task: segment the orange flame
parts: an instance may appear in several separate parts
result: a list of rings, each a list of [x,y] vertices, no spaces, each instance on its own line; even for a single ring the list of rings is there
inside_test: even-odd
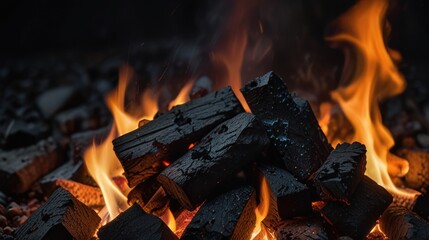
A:
[[[141,105],[143,107],[139,112],[140,117],[135,117],[130,115],[126,112],[124,102],[126,90],[129,83],[133,76],[133,72],[131,68],[127,66],[120,67],[120,75],[118,88],[107,96],[106,103],[114,117],[114,124],[108,136],[102,144],[98,145],[93,144],[85,153],[84,158],[89,172],[96,182],[102,191],[108,213],[108,216],[102,216],[104,224],[112,220],[122,211],[126,210],[128,207],[126,195],[130,189],[126,189],[124,193],[113,181],[114,176],[122,176],[123,169],[113,150],[111,142],[115,138],[133,130],[138,126],[139,119],[143,119],[151,120],[158,110],[157,105],[157,95],[149,88],[144,92]],[[174,228],[175,221],[170,211],[164,219],[169,226]]]
[[[247,27],[250,16],[248,7],[251,3],[247,0],[235,0],[232,12],[229,20],[225,27],[224,34],[222,41],[210,55],[211,59],[213,63],[220,63],[224,65],[227,71],[226,82],[227,84],[231,85],[234,92],[246,111],[250,113],[250,109],[248,105],[240,91],[242,86],[241,71],[248,39]]]
[[[189,95],[189,94],[192,89],[194,82],[194,80],[191,80],[186,83],[184,87],[182,87],[182,88],[175,99],[169,103],[168,109],[170,110],[175,106],[180,105],[189,101],[190,100]]]
[[[386,161],[390,148],[395,144],[389,130],[382,124],[381,114],[378,105],[380,100],[400,93],[404,90],[405,84],[404,79],[397,69],[391,57],[392,50],[386,49],[383,38],[382,29],[388,4],[387,0],[361,0],[338,19],[339,33],[326,39],[332,43],[343,47],[345,55],[345,64],[341,81],[351,83],[347,86],[339,88],[332,93],[332,97],[341,107],[344,113],[353,126],[355,133],[352,140],[364,143],[367,148],[367,169],[366,174],[388,190],[401,194],[400,190],[396,188],[388,174]],[[396,52],[395,57],[400,55]]]
[[[258,237],[258,239],[268,239],[268,234],[267,236],[266,232],[261,232],[262,228],[262,222],[268,214],[269,208],[270,192],[269,188],[268,183],[265,177],[262,177],[262,179],[260,185],[259,204],[255,210],[256,220],[256,222],[254,230],[253,230],[251,239],[256,239],[254,238]],[[264,234],[264,236],[259,236],[260,233]]]

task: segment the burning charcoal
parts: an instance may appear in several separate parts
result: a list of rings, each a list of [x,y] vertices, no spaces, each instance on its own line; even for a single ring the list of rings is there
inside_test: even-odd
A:
[[[46,195],[49,195],[57,188],[56,181],[58,179],[72,180],[78,182],[93,186],[97,186],[96,185],[93,179],[89,174],[85,164],[81,161],[74,162],[70,160],[65,163],[48,174],[43,177],[40,181],[41,187],[43,191]]]
[[[265,178],[269,187],[270,199],[270,206],[268,214],[263,222],[267,226],[271,228],[275,227],[280,221],[287,218],[291,218],[299,216],[306,216],[312,213],[311,200],[311,195],[309,190],[306,185],[298,181],[292,174],[285,170],[271,166],[259,166],[259,170]]]
[[[429,153],[425,151],[403,150],[397,153],[409,161],[409,168],[408,172],[405,176],[405,182],[406,186],[414,189],[423,193],[429,193]]]
[[[173,161],[178,158],[186,152],[190,144],[196,142],[220,123],[244,111],[241,105],[232,91],[230,87],[224,89],[210,94],[182,105],[175,107],[170,111],[139,128],[118,138],[113,141],[115,151],[125,171],[130,187],[133,187],[151,176],[155,175],[165,168],[163,161]]]
[[[276,236],[278,240],[285,239],[292,239],[305,240],[309,239],[326,240],[330,239],[331,234],[326,227],[324,221],[318,217],[312,216],[314,217],[291,220],[284,221],[276,227],[277,231]]]
[[[73,196],[86,205],[92,208],[98,208],[104,206],[104,201],[102,193],[100,189],[99,188],[86,185],[70,180],[62,179],[56,179],[53,184],[58,188],[62,188],[66,190],[72,194]]]
[[[180,202],[184,208],[191,210],[203,202],[208,195],[216,188],[229,180],[245,166],[257,157],[268,146],[269,142],[265,132],[252,114],[246,113],[242,113],[223,123],[217,127],[200,141],[198,144],[179,159],[173,163],[158,176],[158,180],[166,191],[169,194]]]
[[[16,238],[25,240],[26,239],[78,239],[86,240],[91,238],[99,226],[101,220],[93,210],[78,200],[66,190],[59,188],[52,195],[40,208],[29,217],[27,221],[16,230]]]
[[[256,201],[256,196],[254,188],[247,186],[229,191],[219,196],[212,200],[205,202],[187,227],[181,239],[187,240],[206,239],[250,239],[253,230],[256,222],[256,218],[254,211],[257,206]]]
[[[145,213],[138,204],[135,204],[119,215],[114,220],[99,229],[98,234],[99,240],[111,240],[109,239],[122,240],[134,239],[145,240],[175,240],[179,239],[175,235],[162,220],[157,217]]]
[[[427,221],[429,221],[429,198],[427,195],[423,194],[419,195],[418,195],[416,199],[412,208],[412,211],[418,214],[419,216]]]
[[[57,147],[52,138],[48,138],[39,142],[35,145],[29,147],[7,151],[0,151],[0,188],[8,191],[12,193],[22,193],[28,190],[36,180],[58,166],[61,162],[57,152]]]
[[[139,127],[141,127],[150,122],[151,121],[147,119],[143,119],[139,121],[138,126]]]
[[[138,203],[142,208],[150,200],[160,187],[160,185],[154,176],[141,183],[135,187],[129,192],[128,197],[128,204],[133,205],[131,204]]]
[[[78,89],[72,86],[63,86],[55,88],[51,89],[44,92],[36,99],[36,104],[38,108],[46,119],[51,118],[54,114],[63,109],[71,105],[76,105],[78,104],[72,104],[80,101],[78,94]]]
[[[249,83],[241,90],[251,110],[262,122],[270,137],[271,141],[278,151],[285,167],[296,177],[301,181],[306,181],[311,174],[317,170],[326,159],[332,149],[327,140],[324,134],[320,128],[308,102],[299,98],[295,98],[288,92],[287,88],[282,79],[272,72],[270,72]]]
[[[414,213],[403,207],[397,206],[391,206],[382,214],[380,221],[380,228],[386,235],[390,239],[429,239],[429,223],[424,220]]]
[[[70,139],[71,159],[76,162],[84,160],[83,159],[83,155],[86,149],[92,145],[94,143],[99,144],[103,142],[110,132],[111,127],[109,124],[108,126],[97,129],[73,134]]]
[[[207,76],[203,76],[199,78],[198,78],[194,84],[189,94],[190,99],[196,99],[202,97],[206,95],[212,91],[213,84],[211,80]]]
[[[326,161],[322,165],[319,170],[316,171],[314,179],[314,183],[318,192],[323,200],[337,200],[347,202],[349,197],[355,190],[358,185],[361,181],[364,175],[366,167],[366,150],[365,145],[355,142],[351,144],[348,143],[338,144],[335,150],[331,152]]]
[[[354,192],[349,198],[349,204],[341,202],[327,202],[325,206],[321,210],[323,217],[337,230],[339,234],[352,237],[354,239],[363,239],[371,230],[375,225],[378,218],[389,205],[392,201],[392,196],[382,187],[365,175],[364,177]]]

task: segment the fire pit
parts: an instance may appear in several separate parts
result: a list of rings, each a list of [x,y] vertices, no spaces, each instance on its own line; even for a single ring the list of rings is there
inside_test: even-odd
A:
[[[0,91],[3,101],[0,118],[0,236],[4,239],[377,239],[429,239],[429,106],[426,65],[419,66],[410,56],[419,56],[416,52],[404,50],[405,64],[400,65],[401,54],[387,46],[389,35],[398,46],[404,45],[394,27],[400,17],[415,11],[415,5],[387,0],[329,1],[325,3],[310,0],[308,5],[289,2],[244,0],[174,4],[166,0],[166,7],[153,4],[153,8],[171,9],[167,22],[178,21],[177,40],[164,36],[141,42],[133,49],[129,43],[125,56],[122,48],[94,53],[73,51],[69,54],[35,54],[36,58],[24,56],[8,57],[0,70],[3,86]],[[297,39],[279,34],[278,27],[289,28]],[[190,25],[186,13],[192,13],[202,21]],[[197,37],[183,37],[181,28],[192,32],[196,27]],[[304,23],[299,31],[289,23]]]

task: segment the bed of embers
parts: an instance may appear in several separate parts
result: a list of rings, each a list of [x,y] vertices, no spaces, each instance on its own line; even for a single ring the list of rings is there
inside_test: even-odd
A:
[[[290,76],[268,71],[253,79],[233,79],[238,72],[230,71],[223,83],[200,70],[192,72],[186,62],[177,60],[166,68],[162,57],[170,46],[148,46],[149,51],[121,58],[114,54],[96,55],[41,56],[37,59],[19,59],[0,68],[1,89],[0,126],[0,239],[419,239],[429,239],[429,105],[426,64],[405,66],[400,74],[392,59],[394,52],[376,48],[384,42],[380,29],[370,30],[374,39],[367,42],[354,33],[359,31],[353,23],[346,21],[363,8],[383,14],[384,6],[361,1],[338,22],[352,30],[328,38],[331,43],[351,41],[343,50],[356,50],[352,56],[346,55],[342,79],[351,84],[340,86],[330,93],[331,99],[322,101],[313,95],[321,91],[316,83],[296,93],[289,88]],[[367,13],[368,22],[380,16]],[[374,59],[367,52],[378,52]]]

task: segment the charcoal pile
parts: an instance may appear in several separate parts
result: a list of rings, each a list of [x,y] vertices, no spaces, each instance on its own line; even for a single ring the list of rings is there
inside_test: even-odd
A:
[[[119,137],[113,141],[114,149],[124,168],[129,185],[138,188],[132,195],[144,210],[161,191],[175,217],[194,211],[194,215],[180,236],[184,239],[249,239],[255,227],[256,220],[254,211],[261,202],[269,202],[267,214],[262,222],[263,226],[272,230],[278,239],[330,239],[342,236],[354,239],[364,239],[376,224],[379,218],[392,202],[392,195],[364,174],[366,167],[366,147],[358,142],[340,144],[333,149],[322,132],[308,102],[295,96],[289,92],[282,79],[272,71],[245,85],[241,90],[252,112],[245,113],[234,93],[228,87],[203,96],[177,107],[131,132]],[[130,226],[125,217],[104,226],[112,230],[113,224],[124,228],[114,230],[116,235],[125,234]],[[126,210],[123,214],[135,215],[134,205],[132,209]],[[266,197],[262,192],[262,184],[268,185]],[[169,161],[169,165],[162,165],[161,161]],[[163,211],[153,214],[161,217]],[[157,239],[161,239],[162,234],[158,232]],[[148,191],[155,196],[147,196]],[[136,197],[140,192],[142,197]]]

